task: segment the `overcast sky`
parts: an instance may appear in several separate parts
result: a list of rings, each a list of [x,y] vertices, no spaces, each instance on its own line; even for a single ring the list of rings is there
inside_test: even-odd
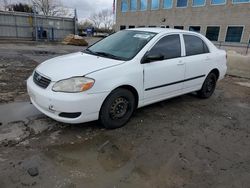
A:
[[[91,14],[95,12],[103,9],[107,9],[107,8],[112,10],[113,2],[113,0],[58,0],[62,2],[64,6],[71,8],[75,8],[77,9],[78,17],[81,20],[85,18],[88,18]],[[24,3],[30,0],[9,0],[12,2],[20,2]],[[3,0],[0,0],[1,1]]]
[[[113,2],[113,0],[61,0],[62,2],[66,7],[75,8],[77,9],[77,11],[79,19],[88,18],[91,14],[92,13],[103,9],[107,9],[107,8],[112,10]]]

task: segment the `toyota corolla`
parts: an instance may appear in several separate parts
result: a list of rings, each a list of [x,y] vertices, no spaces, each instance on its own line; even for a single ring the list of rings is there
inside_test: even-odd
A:
[[[85,50],[75,53],[54,58],[46,61],[38,66],[28,80],[27,85],[28,91],[31,101],[36,108],[48,116],[58,121],[69,123],[80,123],[98,120],[107,128],[117,128],[126,124],[131,117],[135,109],[170,98],[192,92],[196,92],[199,97],[204,98],[209,98],[215,90],[217,81],[222,79],[225,76],[227,68],[226,61],[226,52],[218,49],[207,38],[200,34],[183,30],[152,28],[140,28],[120,31],[96,43]]]

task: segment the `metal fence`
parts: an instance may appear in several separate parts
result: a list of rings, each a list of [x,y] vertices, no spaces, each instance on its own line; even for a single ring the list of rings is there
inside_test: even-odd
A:
[[[250,43],[234,43],[218,42],[214,42],[215,45],[220,49],[228,50],[232,50],[237,52],[243,55],[249,55],[250,53]]]
[[[69,34],[74,34],[76,30],[76,18],[68,18],[56,17],[37,15],[31,13],[11,12],[0,12],[0,38],[5,39],[14,39],[37,40],[61,40]]]

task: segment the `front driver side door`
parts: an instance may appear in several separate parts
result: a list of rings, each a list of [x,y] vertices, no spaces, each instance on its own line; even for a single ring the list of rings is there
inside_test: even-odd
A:
[[[182,91],[185,72],[185,64],[182,59],[182,46],[179,34],[172,34],[163,37],[153,46],[145,56],[152,57],[162,56],[164,58],[161,60],[157,60],[149,62],[144,62],[143,66],[144,70],[144,105],[149,104],[158,101],[180,94]]]

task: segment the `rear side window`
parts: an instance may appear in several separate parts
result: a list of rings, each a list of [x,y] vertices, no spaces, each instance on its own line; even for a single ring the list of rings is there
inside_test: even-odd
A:
[[[176,35],[172,35],[166,36],[159,40],[156,44],[150,51],[150,55],[164,55],[164,59],[169,59],[176,58],[181,56],[181,45],[180,38],[178,34],[174,34]]]
[[[183,35],[184,37],[186,52],[186,56],[198,55],[199,54],[209,53],[209,50],[207,46],[203,40],[198,37],[190,35]]]

